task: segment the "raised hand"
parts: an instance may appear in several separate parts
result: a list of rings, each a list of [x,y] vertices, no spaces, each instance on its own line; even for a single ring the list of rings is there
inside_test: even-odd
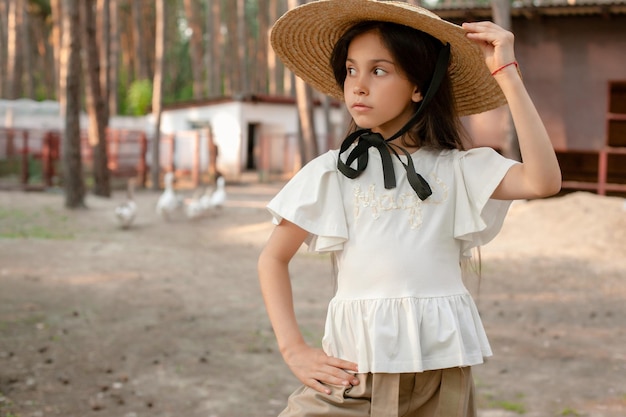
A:
[[[511,63],[515,61],[514,46],[514,35],[510,32],[491,22],[487,21],[482,22],[468,23],[463,23],[462,27],[466,30],[468,39],[476,42],[481,48],[484,54],[486,64],[491,72],[495,71],[504,65]]]

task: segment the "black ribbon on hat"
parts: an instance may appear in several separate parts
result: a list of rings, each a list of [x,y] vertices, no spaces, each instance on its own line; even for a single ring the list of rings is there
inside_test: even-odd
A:
[[[396,180],[392,157],[392,152],[406,169],[408,182],[421,200],[425,200],[433,193],[426,180],[419,174],[415,170],[412,158],[408,151],[402,147],[391,143],[395,139],[405,134],[417,121],[423,109],[430,101],[438,89],[447,71],[450,54],[450,46],[447,42],[440,50],[432,79],[417,110],[405,125],[395,134],[386,140],[380,133],[373,132],[369,129],[360,129],[347,136],[340,148],[339,156],[346,151],[358,138],[358,143],[350,153],[344,163],[340,156],[337,163],[338,170],[347,177],[353,179],[359,176],[366,169],[368,162],[368,149],[374,146],[379,152],[381,157],[385,189],[391,189],[396,187]],[[407,164],[403,162],[395,148],[399,149],[407,158]],[[351,167],[354,160],[358,161],[356,169]]]

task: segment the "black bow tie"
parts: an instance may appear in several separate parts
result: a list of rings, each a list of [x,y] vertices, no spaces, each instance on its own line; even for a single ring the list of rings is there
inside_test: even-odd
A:
[[[373,132],[369,129],[361,129],[354,132],[345,139],[341,146],[337,166],[340,171],[347,177],[353,179],[357,177],[366,169],[368,161],[368,149],[375,146],[381,155],[385,189],[395,188],[396,184],[395,172],[393,167],[392,152],[406,169],[408,182],[420,199],[424,200],[432,194],[432,190],[424,178],[416,172],[411,155],[406,149],[391,143],[395,139],[401,137],[417,122],[422,111],[438,89],[446,74],[450,55],[450,44],[445,44],[440,51],[432,79],[417,110],[411,118],[398,132],[388,139],[384,139],[381,134]],[[358,138],[358,143],[350,153],[344,163],[340,157]],[[402,160],[397,152],[396,147],[407,157],[406,165]],[[349,166],[356,160],[357,162],[357,169]]]
[[[419,174],[415,170],[412,158],[406,149],[392,144],[386,140],[379,134],[366,129],[362,129],[355,132],[348,136],[341,146],[340,154],[346,151],[357,138],[360,139],[358,143],[350,153],[344,163],[339,157],[338,162],[338,169],[347,177],[353,179],[359,176],[366,169],[369,159],[368,150],[371,146],[377,148],[381,156],[384,180],[384,185],[386,189],[391,189],[396,187],[396,178],[391,154],[393,153],[403,165],[407,173],[407,178],[411,186],[422,201],[432,194],[432,190],[424,178]],[[394,146],[406,155],[407,159],[407,164],[402,161]],[[357,159],[357,168],[355,169],[350,166]]]

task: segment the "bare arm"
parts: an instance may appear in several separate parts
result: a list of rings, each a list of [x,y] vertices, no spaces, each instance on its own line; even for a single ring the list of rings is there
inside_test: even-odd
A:
[[[260,256],[258,263],[258,272],[262,293],[268,314],[278,341],[279,348],[285,361],[297,378],[306,385],[320,392],[331,393],[322,383],[341,385],[357,385],[359,381],[345,370],[357,372],[356,364],[328,356],[320,349],[316,349],[307,345],[299,329],[294,309],[292,291],[288,267],[289,263],[307,236],[307,232],[294,224],[283,220],[274,230]]]
[[[558,162],[552,145],[544,125],[514,65],[510,65],[493,75],[506,97],[517,133],[523,163],[515,165],[510,169],[492,195],[495,199],[520,199],[544,197],[556,194],[561,188],[561,174]],[[513,34],[490,22],[480,22],[476,23],[464,23],[463,27],[467,32],[467,37],[478,43],[484,53],[487,66],[491,72],[515,60],[513,44],[514,40]]]

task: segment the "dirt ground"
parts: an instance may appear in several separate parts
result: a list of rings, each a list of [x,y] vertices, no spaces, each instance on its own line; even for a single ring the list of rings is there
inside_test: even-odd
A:
[[[118,229],[112,212],[125,196],[118,191],[111,200],[88,197],[88,210],[65,211],[60,193],[0,192],[0,417],[89,416],[139,417],[144,416],[263,417],[276,416],[297,384],[279,355],[263,306],[256,278],[256,258],[272,227],[264,206],[281,184],[248,184],[228,185],[228,202],[222,210],[192,221],[181,215],[169,223],[156,216],[154,208],[159,194],[148,191],[138,192],[139,215],[131,230]],[[501,235],[482,249],[482,280],[471,282],[495,355],[475,370],[481,417],[546,416],[626,417],[626,208],[622,198],[576,193],[561,197],[513,204]],[[303,331],[310,342],[319,345],[326,305],[332,294],[329,258],[300,251],[292,268],[297,309]]]

